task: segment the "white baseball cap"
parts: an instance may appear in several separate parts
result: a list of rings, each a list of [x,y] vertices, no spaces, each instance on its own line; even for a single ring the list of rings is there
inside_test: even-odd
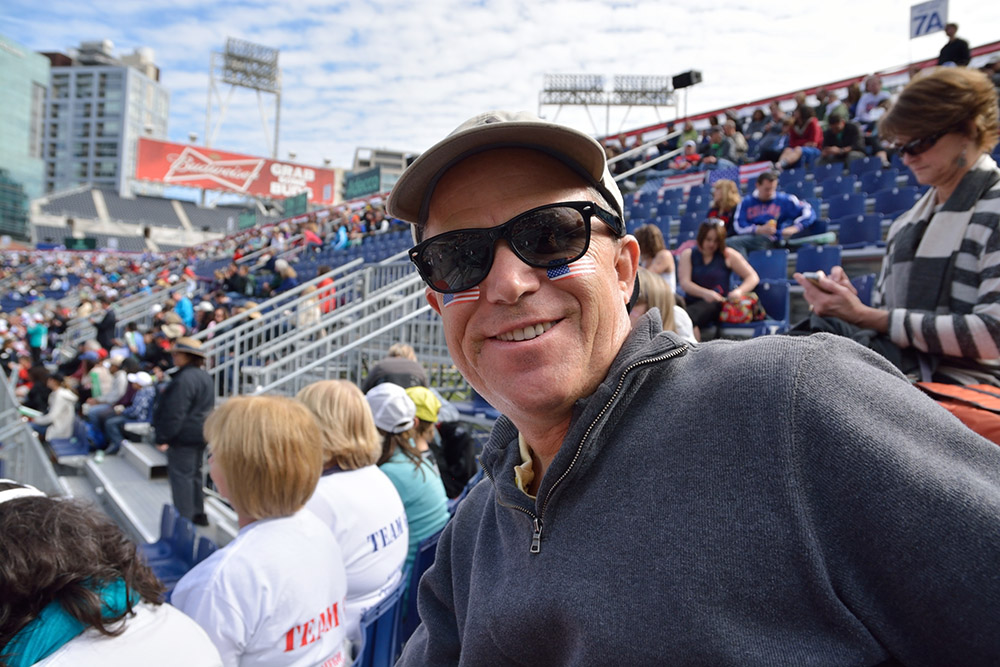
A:
[[[147,387],[153,384],[152,376],[149,373],[142,371],[135,373],[131,373],[126,376],[127,382],[137,384],[141,387]]]
[[[383,431],[391,433],[401,433],[415,426],[416,407],[413,401],[401,386],[389,382],[385,382],[374,387],[365,395],[373,414],[376,426]]]
[[[530,112],[515,112],[496,110],[480,114],[463,123],[445,138],[420,155],[403,173],[390,192],[386,207],[388,215],[412,223],[426,223],[431,196],[438,182],[447,170],[465,158],[487,150],[503,148],[523,148],[537,150],[560,160],[583,177],[604,196],[619,216],[623,216],[623,197],[608,168],[604,147],[590,136],[569,127],[545,121]]]

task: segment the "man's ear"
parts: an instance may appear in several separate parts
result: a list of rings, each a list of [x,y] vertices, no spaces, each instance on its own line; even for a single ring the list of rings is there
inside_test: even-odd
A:
[[[633,294],[639,261],[640,252],[638,243],[635,237],[627,234],[619,243],[615,266],[619,285],[625,305],[629,303]]]
[[[440,317],[441,313],[440,294],[426,286],[425,291],[425,297],[428,303]]]

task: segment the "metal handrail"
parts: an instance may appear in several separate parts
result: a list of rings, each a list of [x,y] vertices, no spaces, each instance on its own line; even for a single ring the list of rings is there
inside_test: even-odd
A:
[[[679,129],[657,138],[636,146],[622,153],[607,160],[609,165],[616,163],[626,158],[639,153],[654,145],[681,135],[682,133]]]

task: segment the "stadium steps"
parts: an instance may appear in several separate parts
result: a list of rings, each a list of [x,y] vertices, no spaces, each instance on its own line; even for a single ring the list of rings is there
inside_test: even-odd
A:
[[[193,231],[194,228],[187,214],[183,208],[181,202],[174,199],[171,203],[174,211],[183,228],[189,231]]]
[[[161,452],[153,445],[146,443],[135,443],[127,440],[121,450],[121,454],[139,471],[144,474],[147,479],[162,478],[167,476],[167,461],[165,453]]]
[[[97,213],[97,219],[105,223],[110,221],[110,217],[106,201],[102,190],[95,188],[91,191],[94,205]]]
[[[154,542],[159,536],[162,505],[172,503],[171,489],[165,475],[167,457],[149,444],[136,447],[124,447],[118,456],[105,456],[99,464],[95,458],[88,458],[83,467],[84,475],[71,482],[74,497],[90,496],[136,542]],[[198,534],[206,536],[222,546],[233,540],[239,530],[235,513],[217,497],[208,494],[205,503],[205,510],[210,522],[209,526],[196,528]],[[165,476],[149,478],[161,468]]]

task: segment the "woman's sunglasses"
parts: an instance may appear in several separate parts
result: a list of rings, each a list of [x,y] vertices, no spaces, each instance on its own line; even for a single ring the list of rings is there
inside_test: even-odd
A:
[[[917,156],[926,152],[932,148],[941,138],[953,130],[946,130],[927,137],[912,140],[904,144],[896,146],[896,150],[903,155]]]
[[[505,240],[515,255],[529,266],[548,269],[564,266],[581,258],[589,248],[591,229],[591,217],[595,216],[608,225],[618,238],[626,234],[621,218],[591,202],[578,201],[550,204],[529,210],[496,227],[463,229],[444,233],[426,240],[411,248],[409,255],[421,276],[431,289],[446,294],[464,291],[476,286],[488,275],[493,263],[496,242],[501,239]]]

